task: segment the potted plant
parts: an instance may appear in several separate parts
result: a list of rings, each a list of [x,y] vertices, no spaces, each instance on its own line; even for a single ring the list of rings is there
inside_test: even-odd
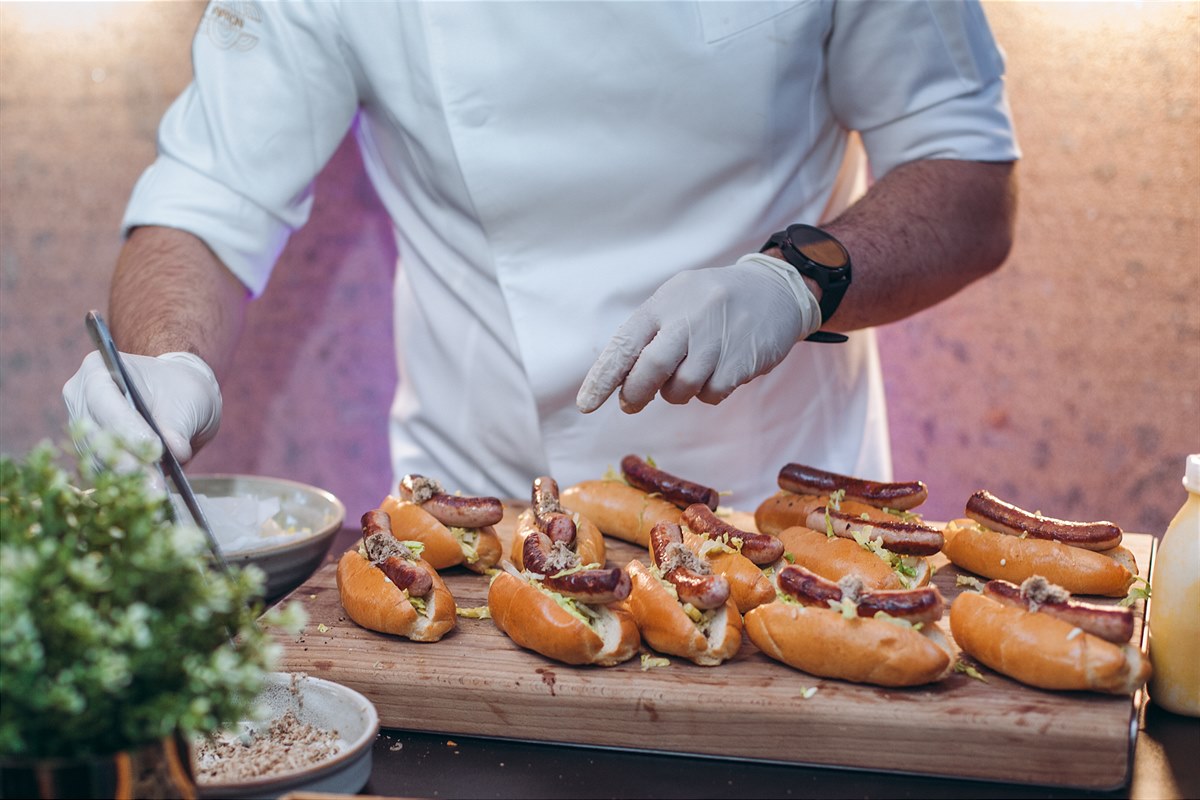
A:
[[[189,741],[237,721],[248,712],[279,650],[258,623],[263,574],[253,566],[222,572],[211,560],[204,534],[192,525],[173,522],[166,493],[151,486],[142,470],[114,469],[119,456],[65,457],[65,451],[44,442],[22,459],[0,458],[0,796],[192,796]]]

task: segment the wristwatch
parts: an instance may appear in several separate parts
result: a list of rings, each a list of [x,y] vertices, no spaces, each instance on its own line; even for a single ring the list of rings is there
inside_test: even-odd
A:
[[[760,252],[776,247],[780,249],[784,259],[802,275],[812,279],[823,289],[819,304],[823,325],[834,314],[851,282],[851,259],[845,247],[831,234],[814,226],[803,224],[792,224],[787,229],[771,236]],[[817,331],[807,337],[807,341],[836,343],[848,341],[844,334]]]

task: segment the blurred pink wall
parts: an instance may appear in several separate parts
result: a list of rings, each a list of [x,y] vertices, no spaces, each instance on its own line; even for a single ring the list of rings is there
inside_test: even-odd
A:
[[[966,497],[979,487],[1056,516],[1113,520],[1130,530],[1160,532],[1185,498],[1180,483],[1185,453],[1200,452],[1200,11],[1195,3],[986,3],[985,8],[1008,58],[1011,99],[1024,153],[1017,244],[1003,270],[934,309],[881,330],[897,478],[921,478],[931,487],[925,515],[939,520],[959,515]],[[0,451],[15,454],[64,431],[60,387],[90,347],[81,322],[86,309],[107,307],[107,282],[120,244],[117,229],[128,191],[154,155],[155,128],[164,109],[190,78],[189,42],[204,6],[195,2],[49,4],[0,2]],[[394,253],[387,225],[349,140],[319,177],[312,223],[292,239],[263,300],[255,304],[225,395],[223,433],[193,462],[192,472],[241,472],[285,477],[322,486],[340,496],[355,515],[391,489],[384,425],[394,381],[389,291]]]

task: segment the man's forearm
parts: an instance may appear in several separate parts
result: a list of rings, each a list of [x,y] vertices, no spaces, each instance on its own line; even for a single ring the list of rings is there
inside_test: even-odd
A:
[[[1014,164],[940,160],[925,160],[902,165],[877,182],[863,198],[823,228],[843,242],[852,257],[853,282],[826,330],[846,331],[893,322],[932,306],[1002,265],[1011,247],[1016,209],[1016,183]]]
[[[147,355],[183,351],[195,353],[205,360],[219,375],[228,362],[241,330],[249,295],[243,284],[232,274],[200,239],[184,231],[161,227],[141,227],[131,232],[121,252],[112,283],[109,305],[109,320],[117,345],[122,351]]]

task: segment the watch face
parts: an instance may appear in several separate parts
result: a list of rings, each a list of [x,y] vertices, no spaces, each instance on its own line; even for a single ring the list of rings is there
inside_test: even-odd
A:
[[[807,258],[819,265],[832,269],[839,269],[845,267],[849,262],[848,254],[841,244],[820,230],[809,226],[795,226],[787,232],[794,247]]]

